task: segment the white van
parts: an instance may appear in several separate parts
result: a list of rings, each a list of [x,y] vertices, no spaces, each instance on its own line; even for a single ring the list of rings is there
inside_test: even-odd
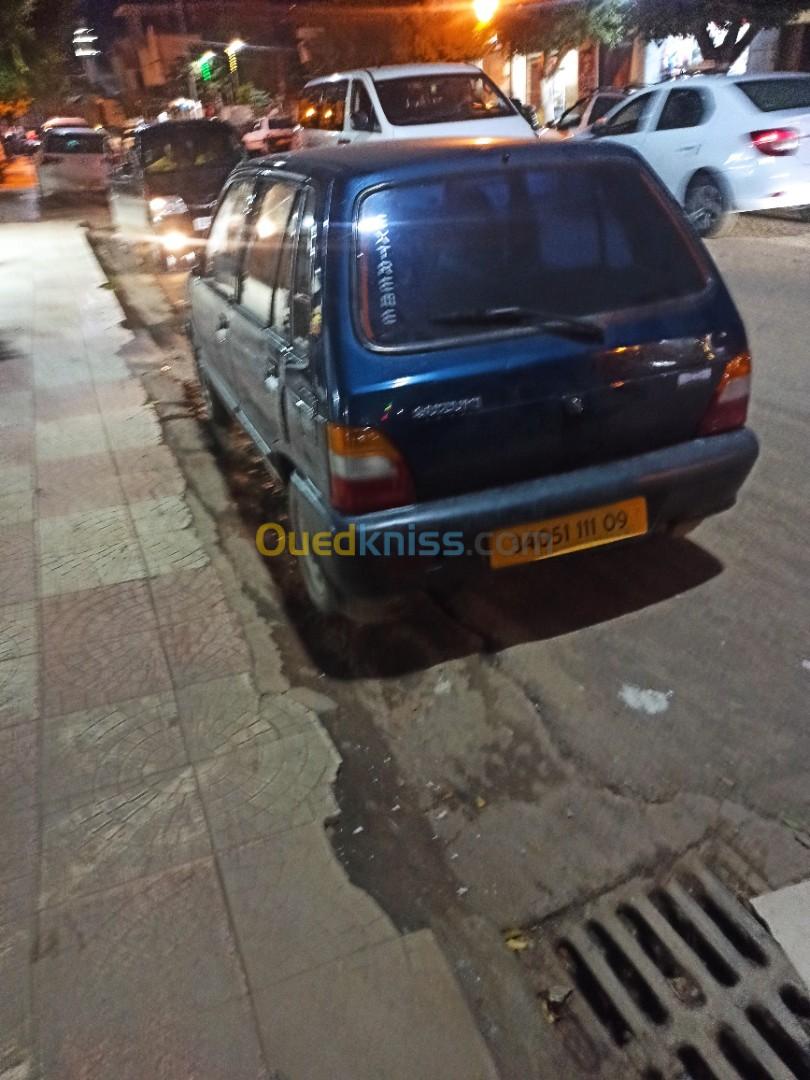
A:
[[[484,72],[474,65],[448,63],[387,66],[340,73],[312,80],[304,88],[298,110],[298,125],[293,138],[293,148],[339,145],[384,139],[463,137],[507,137],[532,139],[536,136],[525,118]]]
[[[109,175],[109,154],[105,132],[84,128],[52,128],[43,133],[41,146],[36,159],[37,164],[40,194],[44,198],[63,193],[101,193],[107,190]]]

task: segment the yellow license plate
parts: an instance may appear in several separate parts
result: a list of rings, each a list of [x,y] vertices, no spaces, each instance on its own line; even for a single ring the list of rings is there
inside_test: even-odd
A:
[[[609,505],[585,510],[538,522],[520,525],[494,532],[490,541],[490,566],[495,569],[537,561],[642,535],[648,531],[647,502],[642,496]]]

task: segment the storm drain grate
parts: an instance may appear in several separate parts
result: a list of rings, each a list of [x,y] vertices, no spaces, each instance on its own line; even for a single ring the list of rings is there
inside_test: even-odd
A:
[[[578,1064],[574,1075],[638,1077],[649,1080],[685,1077],[694,1080],[810,1080],[810,997],[783,952],[751,909],[700,858],[689,857],[679,862],[663,881],[636,881],[590,903],[579,917],[545,923],[531,934],[533,947],[521,953],[561,1040]]]

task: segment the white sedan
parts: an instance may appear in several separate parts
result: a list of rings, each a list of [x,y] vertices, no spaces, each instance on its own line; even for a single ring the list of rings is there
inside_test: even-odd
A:
[[[109,153],[104,132],[86,128],[51,128],[44,133],[40,149],[36,158],[40,192],[43,199],[60,194],[75,194],[102,193],[106,191],[109,178]]]
[[[683,207],[701,237],[717,236],[730,230],[739,212],[781,208],[804,208],[804,215],[810,217],[810,74],[776,73],[764,75],[734,76],[703,76],[679,79],[642,90],[611,111],[583,137],[607,138],[635,149],[657,173]]]

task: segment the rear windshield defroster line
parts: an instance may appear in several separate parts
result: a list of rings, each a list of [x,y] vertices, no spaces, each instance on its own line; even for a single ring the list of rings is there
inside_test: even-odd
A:
[[[355,311],[360,334],[374,347],[399,349],[492,334],[492,326],[461,320],[449,331],[447,313],[501,310],[553,312],[559,319],[585,319],[602,314],[674,300],[700,292],[707,284],[707,270],[684,227],[645,174],[632,163],[598,162],[449,175],[443,179],[383,187],[361,198],[357,217]],[[504,332],[531,331],[531,319],[512,327],[503,319]]]

